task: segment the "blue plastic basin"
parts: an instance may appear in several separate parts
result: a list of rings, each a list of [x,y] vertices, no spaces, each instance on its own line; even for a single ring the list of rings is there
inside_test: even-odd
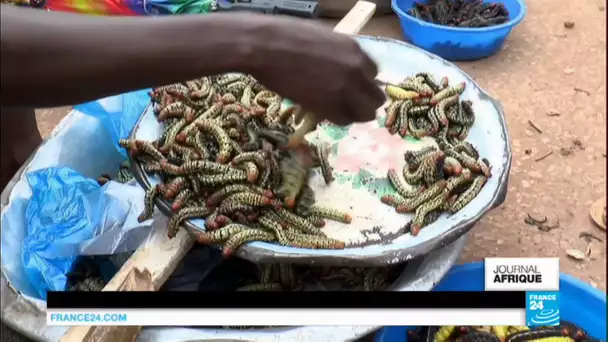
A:
[[[590,335],[595,338],[606,341],[606,294],[596,289],[576,278],[562,273],[560,277],[560,319],[573,323],[581,327]],[[483,261],[456,266],[449,272],[433,291],[484,291],[484,272]],[[407,342],[407,331],[415,327],[387,327],[380,330],[375,337],[375,342]]]
[[[423,49],[450,61],[475,60],[484,58],[495,54],[501,47],[514,26],[518,24],[525,16],[526,8],[523,0],[500,0],[509,12],[510,21],[497,26],[478,28],[462,28],[436,25],[414,18],[406,13],[416,2],[428,2],[424,0],[392,0],[392,8],[399,18],[403,33],[406,40]],[[484,0],[484,3],[497,2],[499,0]]]

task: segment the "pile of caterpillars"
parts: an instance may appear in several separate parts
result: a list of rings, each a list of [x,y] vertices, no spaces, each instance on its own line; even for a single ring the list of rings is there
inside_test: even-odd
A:
[[[236,291],[386,291],[398,278],[408,263],[401,263],[393,266],[374,268],[350,267],[329,267],[283,264],[256,264],[257,278],[244,280],[245,285],[236,289]],[[274,326],[224,326],[220,328],[248,330],[264,328],[278,328]]]
[[[382,291],[387,289],[389,285],[395,281],[406,264],[403,263],[398,265],[390,267],[360,268],[362,267],[320,267],[292,265],[290,264],[259,264],[255,266],[258,268],[258,279],[238,288],[237,291],[306,291],[308,287],[312,284],[322,285],[329,282],[338,282],[340,290],[347,291]]]
[[[95,257],[91,256],[80,256],[74,263],[71,270],[66,275],[66,291],[84,291],[91,292],[100,291],[105,287],[106,283],[102,277],[99,264],[95,262]]]
[[[473,28],[480,27],[486,27],[504,24],[509,21],[509,13],[503,4],[498,2],[492,3],[479,0],[431,0],[427,3],[415,2],[413,7],[406,12],[417,19],[440,25],[449,26]]]
[[[126,183],[133,179],[134,177],[130,169],[130,162],[127,160],[120,164],[115,180],[110,175],[104,174],[97,178],[97,183],[101,186],[112,180],[121,183]]]
[[[390,99],[386,112],[385,126],[392,135],[398,132],[401,136],[410,135],[418,139],[428,135],[434,139],[438,147],[427,147],[417,151],[408,151],[404,156],[406,164],[402,171],[403,179],[412,187],[408,187],[394,169],[388,170],[388,179],[400,196],[387,195],[381,198],[382,202],[395,207],[398,213],[414,213],[413,219],[405,228],[415,237],[423,227],[437,220],[442,212],[455,213],[462,209],[476,197],[492,174],[488,159],[481,159],[475,147],[465,139],[475,120],[472,101],[460,101],[459,97],[465,89],[465,82],[450,87],[446,76],[438,83],[430,73],[419,73],[412,77],[408,77],[398,84],[386,86],[386,92]]]
[[[554,326],[538,327],[531,328],[526,326],[452,326],[430,327],[420,327],[408,332],[408,340],[416,342],[425,342],[429,341],[440,342],[539,342],[600,342],[600,340],[594,338],[588,334],[585,330],[570,322],[561,320],[559,325]]]
[[[221,245],[226,257],[243,244],[253,241],[275,242],[282,245],[302,248],[343,249],[346,243],[326,237],[321,229],[326,219],[350,223],[351,215],[316,205],[314,191],[307,185],[312,168],[320,167],[327,185],[332,181],[332,170],[327,159],[327,147],[303,143],[293,149],[284,149],[294,131],[294,126],[305,120],[307,113],[296,105],[282,110],[283,97],[266,88],[251,76],[231,73],[209,77],[158,87],[150,93],[157,118],[164,126],[163,134],[157,141],[121,140],[120,145],[127,149],[132,159],[139,163],[145,172],[159,175],[163,182],[148,189],[145,200],[146,208],[140,217],[141,221],[151,218],[154,208],[154,199],[158,196],[169,202],[174,213],[169,223],[168,237],[175,237],[181,223],[190,218],[205,218],[207,231],[198,236],[198,243]]]

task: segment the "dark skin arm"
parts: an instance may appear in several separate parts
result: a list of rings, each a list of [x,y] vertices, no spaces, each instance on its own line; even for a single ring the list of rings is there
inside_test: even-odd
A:
[[[299,103],[319,116],[339,124],[374,120],[376,110],[384,101],[384,96],[373,80],[377,73],[377,66],[350,37],[334,33],[307,20],[240,13],[169,17],[103,17],[52,12],[1,5],[1,51],[1,81],[0,104],[4,106],[44,107],[70,105],[130,91],[226,72],[237,71],[251,74],[271,89]]]

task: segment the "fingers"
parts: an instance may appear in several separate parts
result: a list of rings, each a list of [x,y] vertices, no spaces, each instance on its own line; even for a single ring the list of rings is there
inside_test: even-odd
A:
[[[350,80],[346,86],[348,88],[357,88],[349,91],[353,97],[357,94],[355,101],[356,105],[350,114],[353,121],[360,122],[366,122],[374,119],[375,111],[378,108],[385,102],[385,95],[376,83],[375,79],[378,73],[378,67],[368,54],[363,51],[357,43],[355,48],[356,54],[354,52],[351,66],[352,68]]]
[[[367,122],[376,119],[376,112],[387,99],[381,89],[377,86],[374,80],[370,80],[363,77],[360,73],[357,77],[351,77],[349,81],[344,82],[340,90],[331,97],[333,106],[327,105],[331,102],[321,102],[317,113],[335,124],[345,126],[357,122]]]
[[[351,96],[346,104],[351,122],[348,124],[355,122],[366,122],[374,120],[376,117],[376,110],[382,105],[383,101],[379,102],[373,97],[376,95],[371,95],[369,92],[362,89],[359,93],[359,96]],[[379,90],[376,86],[375,89]]]
[[[361,69],[363,73],[366,77],[375,79],[378,73],[378,69],[377,65],[373,59],[359,47],[360,52],[362,55]]]
[[[366,77],[362,75],[358,79],[353,81],[344,93],[344,101],[349,101],[351,109],[350,111],[346,113],[352,122],[365,122],[374,120],[376,111],[386,100],[384,93],[378,86],[375,81],[375,75],[371,77]]]
[[[360,72],[361,76],[361,80],[364,80],[371,89],[372,86],[377,89],[378,88],[376,84],[375,79],[378,74],[378,67],[375,61],[355,42],[355,50],[352,56],[354,57],[353,68]],[[384,99],[384,94],[375,90],[370,90],[371,94],[376,100],[381,101]]]
[[[343,88],[339,98],[342,100],[335,104],[339,107],[330,112],[331,108],[324,108],[323,116],[333,123],[337,125],[345,126],[353,123],[373,121],[376,117],[376,111],[384,102],[384,96],[378,87],[371,89],[380,91],[382,100],[378,102],[374,91],[369,91],[367,83],[362,85],[355,85],[354,88],[352,84],[348,87]]]
[[[359,87],[359,91],[362,93],[361,98],[366,99],[369,106],[374,108],[374,110],[382,106],[382,105],[386,100],[386,95],[376,83],[374,78],[370,79],[367,79],[360,83]],[[363,118],[357,118],[360,119],[365,119]]]
[[[366,53],[362,52],[363,54],[363,66],[361,69],[364,76],[366,80],[366,86],[364,86],[367,90],[363,89],[370,95],[372,101],[378,102],[378,107],[382,105],[385,101],[385,96],[384,92],[380,89],[376,83],[375,79],[378,74],[378,68],[376,64]]]
[[[355,122],[350,114],[351,110],[351,105],[347,102],[342,102],[342,104],[338,110],[334,112],[330,113],[326,116],[328,120],[337,125],[342,126],[346,126],[351,124]]]

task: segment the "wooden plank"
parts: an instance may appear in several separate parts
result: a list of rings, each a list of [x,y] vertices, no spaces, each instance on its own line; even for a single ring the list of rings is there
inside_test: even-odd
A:
[[[154,291],[158,291],[164,283],[173,272],[181,260],[194,244],[194,238],[184,229],[180,229],[173,239],[163,238],[162,241],[138,250],[132,255],[108,284],[104,287],[103,291],[119,291],[118,288],[124,281],[131,269],[136,268],[149,271],[152,277]]]
[[[186,230],[182,228],[173,239],[164,238],[161,242],[139,249],[134,253],[105,287],[102,291],[158,291],[175,269],[177,265],[194,244],[194,240]],[[60,342],[134,342],[142,327],[128,326],[79,326],[71,328],[60,340]]]
[[[64,335],[60,341],[69,341],[96,342],[125,341],[134,342],[136,339],[142,327],[138,326],[79,326],[71,329]],[[152,275],[147,269],[141,270],[137,268],[131,268],[121,284],[116,287],[116,291],[155,291],[153,282]]]
[[[104,287],[103,291],[158,291],[175,269],[177,265],[194,244],[194,240],[186,230],[182,228],[173,239],[165,239],[161,242],[137,250],[121,268],[108,284]],[[142,327],[128,326],[80,326],[71,328],[59,341],[64,342],[134,342]],[[334,32],[345,34],[357,34],[373,16],[376,7],[374,3],[359,0],[351,10],[334,28]]]
[[[362,28],[363,28],[372,17],[376,9],[376,5],[373,3],[365,1],[358,1],[355,5],[338,24],[334,27],[333,31],[338,33],[347,34],[358,34]]]

